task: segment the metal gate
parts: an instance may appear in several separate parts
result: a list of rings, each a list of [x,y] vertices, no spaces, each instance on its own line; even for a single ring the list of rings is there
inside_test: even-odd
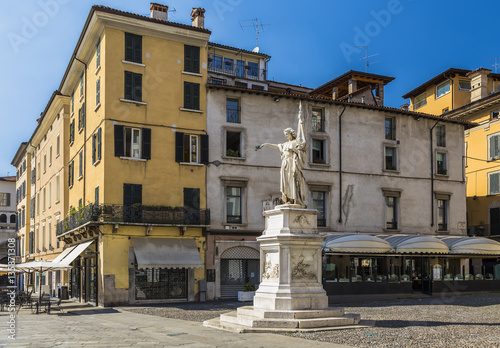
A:
[[[238,291],[243,291],[244,284],[247,283],[253,284],[258,287],[260,280],[259,252],[255,249],[247,247],[235,247],[225,251],[221,256],[220,271],[221,279],[220,283],[221,291],[221,298],[234,298],[238,297]]]

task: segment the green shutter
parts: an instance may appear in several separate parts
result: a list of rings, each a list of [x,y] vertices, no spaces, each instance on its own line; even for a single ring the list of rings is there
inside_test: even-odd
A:
[[[97,138],[97,159],[100,160],[101,158],[101,152],[102,144],[101,146],[102,136],[102,129],[100,128],[98,129]]]
[[[128,100],[133,100],[133,73],[128,71],[125,71],[125,87],[124,98]]]
[[[147,159],[147,160],[151,159],[151,129],[147,128],[142,128],[142,159]]]
[[[96,161],[96,134],[93,134],[92,137],[92,163],[95,163]]]
[[[140,74],[133,74],[133,99],[131,100],[138,101],[142,101],[142,75]]]
[[[183,145],[184,133],[180,132],[176,132],[175,134],[176,138],[175,145],[175,161],[178,162],[183,162]]]
[[[120,125],[115,125],[114,127],[115,147],[115,156],[119,157],[123,157],[124,155],[124,127]]]
[[[100,78],[99,78],[96,83],[96,106],[100,104]]]

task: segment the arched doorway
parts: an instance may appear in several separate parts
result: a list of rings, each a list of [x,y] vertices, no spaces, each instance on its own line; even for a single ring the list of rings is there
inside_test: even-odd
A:
[[[258,250],[248,247],[241,246],[228,249],[222,253],[220,263],[220,274],[221,298],[234,298],[238,297],[238,291],[243,291],[244,284],[247,283],[258,285],[260,281],[260,271],[259,262],[260,256]]]

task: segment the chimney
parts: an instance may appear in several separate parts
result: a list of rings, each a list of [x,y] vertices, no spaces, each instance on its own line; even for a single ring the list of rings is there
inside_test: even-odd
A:
[[[153,18],[167,21],[168,19],[168,6],[156,3],[150,3],[150,17]]]
[[[193,27],[204,28],[204,17],[205,9],[201,8],[193,8],[193,9],[191,13],[192,19],[192,25]]]
[[[406,103],[402,105],[401,104],[400,109],[403,111],[409,111],[409,105],[410,104]]]
[[[488,69],[480,68],[466,75],[471,79],[471,102],[481,99],[487,96],[488,79],[488,75],[492,70]]]

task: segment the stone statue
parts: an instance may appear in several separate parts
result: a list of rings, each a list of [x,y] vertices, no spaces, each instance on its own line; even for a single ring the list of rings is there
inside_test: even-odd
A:
[[[305,208],[306,193],[305,180],[303,173],[303,169],[306,162],[307,151],[304,130],[304,122],[302,112],[302,105],[300,102],[298,117],[298,128],[297,132],[291,128],[287,128],[283,131],[288,141],[281,144],[272,144],[266,143],[256,146],[256,151],[266,146],[280,150],[281,156],[281,173],[280,188],[282,195],[282,199],[285,204],[295,204]]]

